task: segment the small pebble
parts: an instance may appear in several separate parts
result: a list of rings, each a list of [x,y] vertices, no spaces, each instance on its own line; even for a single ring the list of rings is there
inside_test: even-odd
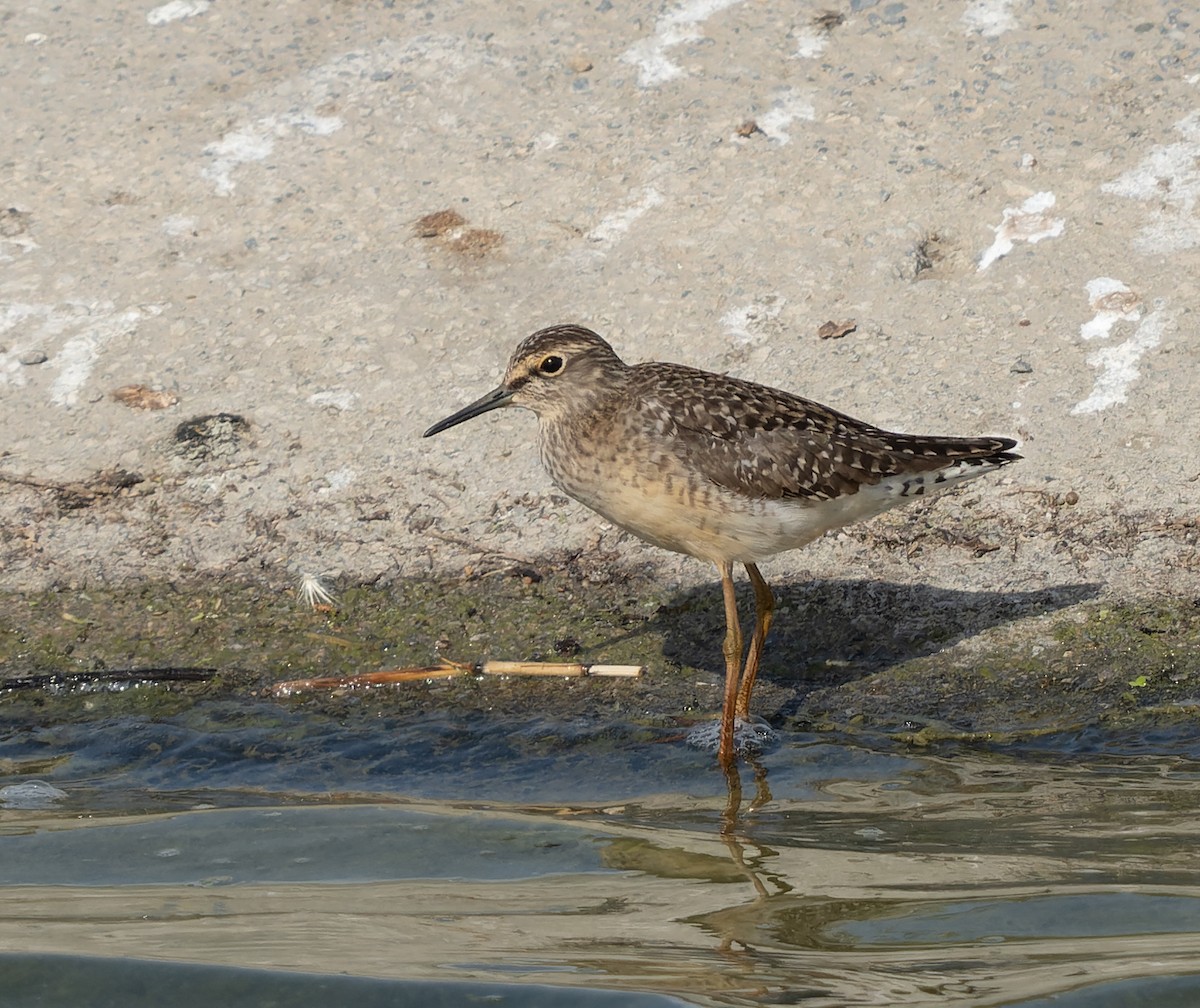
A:
[[[1033,373],[1033,366],[1028,362],[1022,359],[1018,359],[1012,366],[1010,370],[1011,373],[1024,374]]]
[[[35,350],[26,352],[19,357],[19,362],[23,365],[37,365],[45,363],[48,359],[47,353],[39,350]]]

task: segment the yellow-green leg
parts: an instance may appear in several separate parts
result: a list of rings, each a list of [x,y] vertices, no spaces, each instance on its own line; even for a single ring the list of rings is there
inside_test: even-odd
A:
[[[744,669],[741,673],[735,708],[736,718],[749,719],[751,696],[759,665],[772,620],[775,601],[771,590],[754,563],[745,563],[745,568],[754,589],[756,604],[756,618]]]
[[[718,759],[722,766],[729,767],[734,763],[734,725],[742,663],[743,640],[734,587],[731,562],[721,560],[717,565],[721,580],[727,626],[723,649],[726,668],[726,675],[718,750]]]

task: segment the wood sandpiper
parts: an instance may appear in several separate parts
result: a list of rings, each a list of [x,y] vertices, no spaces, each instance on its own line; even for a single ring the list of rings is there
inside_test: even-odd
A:
[[[912,500],[942,492],[1019,459],[1012,438],[923,436],[889,432],[792,394],[736,378],[670,363],[625,364],[602,337],[579,325],[558,325],[535,332],[515,349],[499,387],[428,429],[429,437],[493,409],[518,405],[538,416],[541,459],[550,476],[562,490],[617,525],[658,546],[715,563],[721,578],[726,618],[723,652],[726,673],[717,757],[726,768],[735,762],[735,722],[749,720],[751,695],[772,618],[775,598],[755,564],[781,551],[802,547],[822,534]],[[733,583],[733,563],[743,563],[756,596],[756,617],[746,656]]]

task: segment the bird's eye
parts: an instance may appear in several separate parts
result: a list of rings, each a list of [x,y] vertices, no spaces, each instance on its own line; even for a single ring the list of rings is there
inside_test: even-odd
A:
[[[542,360],[538,369],[542,374],[549,375],[553,375],[562,370],[564,364],[563,357],[556,355],[549,355]]]

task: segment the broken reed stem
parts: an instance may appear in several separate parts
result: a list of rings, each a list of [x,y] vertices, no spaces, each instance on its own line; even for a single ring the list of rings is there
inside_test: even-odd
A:
[[[475,671],[487,675],[550,676],[573,677],[591,676],[602,677],[640,677],[644,671],[644,666],[567,663],[517,661],[494,661],[488,660],[475,666]]]
[[[340,677],[322,677],[284,681],[276,684],[270,689],[273,696],[284,697],[308,690],[326,690],[349,689],[464,675],[526,676],[576,678],[581,677],[636,678],[644,674],[644,666],[516,661],[486,661],[471,664],[447,661],[438,666],[408,668]]]

